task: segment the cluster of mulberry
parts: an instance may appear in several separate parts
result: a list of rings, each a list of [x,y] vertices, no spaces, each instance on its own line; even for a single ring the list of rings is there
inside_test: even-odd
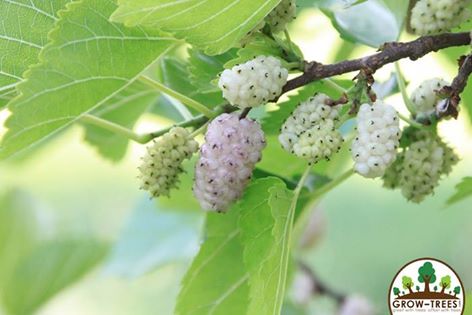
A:
[[[269,56],[259,56],[243,64],[237,65],[231,69],[227,69],[222,72],[218,84],[223,93],[223,97],[232,105],[241,108],[253,107],[263,105],[272,100],[277,98],[282,92],[282,88],[286,83],[288,75],[288,70],[283,67],[279,59]]]
[[[278,32],[283,31],[288,23],[295,19],[296,15],[296,0],[282,0],[278,6],[273,10],[269,14],[265,19],[267,23],[271,28],[272,32]]]
[[[401,189],[403,196],[409,200],[416,203],[423,201],[426,196],[434,193],[434,190],[438,185],[442,175],[448,175],[451,171],[453,166],[459,161],[458,157],[451,148],[436,135],[430,132],[422,131],[414,134],[413,142],[401,153],[399,159],[390,168],[383,177],[385,187],[394,189],[395,188]]]
[[[343,139],[341,134],[336,128],[335,124],[338,120],[339,110],[336,106],[329,106],[325,104],[330,100],[328,96],[324,94],[318,94],[306,101],[301,103],[287,119],[283,125],[279,137],[279,141],[285,150],[305,159],[311,163],[315,163],[323,159],[328,159],[336,152],[340,150]]]
[[[171,189],[175,188],[178,183],[178,177],[183,171],[181,165],[184,160],[190,158],[198,149],[198,143],[192,138],[187,130],[179,127],[175,127],[155,141],[151,146],[147,148],[147,153],[143,158],[142,165],[138,168],[140,172],[139,176],[141,183],[141,188],[150,192],[153,197],[158,197],[162,195],[168,196]]]
[[[412,103],[414,104],[414,109],[416,113],[416,118],[419,120],[427,119],[437,112],[437,108],[438,104],[441,100],[437,92],[441,90],[445,86],[449,85],[448,82],[438,78],[434,78],[425,81],[418,86],[414,91],[411,96]]]
[[[450,31],[452,28],[457,27],[470,18],[471,14],[470,10],[466,7],[472,2],[469,0],[418,0],[411,12],[410,26],[414,33],[421,35],[426,35]]]
[[[361,105],[357,118],[357,134],[352,144],[351,150],[353,159],[355,163],[354,168],[356,172],[365,177],[370,178],[378,177],[383,175],[388,167],[395,161],[401,132],[400,132],[398,115],[393,107],[378,100],[374,105],[366,104]]]
[[[220,115],[211,122],[205,136],[205,142],[200,149],[200,158],[196,164],[194,189],[194,194],[199,201],[202,208],[206,210],[223,212],[227,210],[232,203],[240,197],[251,178],[255,164],[261,159],[261,153],[266,144],[265,138],[259,123],[248,118],[240,119],[237,113]]]

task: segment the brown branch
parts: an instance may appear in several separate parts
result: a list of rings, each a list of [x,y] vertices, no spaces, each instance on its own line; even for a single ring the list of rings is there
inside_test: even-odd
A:
[[[461,100],[461,94],[464,90],[467,85],[468,79],[472,72],[472,54],[461,57],[459,61],[459,70],[457,75],[452,82],[452,84],[441,89],[440,94],[447,97],[440,108],[438,110],[438,114],[441,116],[452,116],[457,118],[458,114],[458,106]]]
[[[335,64],[325,65],[314,61],[305,63],[305,70],[303,74],[287,82],[283,89],[284,93],[318,80],[325,78],[355,71],[364,70],[370,73],[374,72],[385,65],[399,60],[405,58],[410,58],[412,61],[418,59],[431,52],[437,51],[448,47],[470,45],[471,39],[469,31],[460,33],[447,33],[436,35],[424,36],[410,42],[393,42],[385,43],[380,49],[378,53],[362,58],[343,61]]]

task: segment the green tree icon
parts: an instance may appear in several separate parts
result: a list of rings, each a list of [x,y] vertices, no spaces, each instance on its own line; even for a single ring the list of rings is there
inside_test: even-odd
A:
[[[411,277],[405,276],[403,276],[402,279],[402,284],[404,289],[408,289],[410,293],[413,293],[412,288],[414,285],[414,283]]]
[[[437,292],[438,288],[438,286],[435,286],[434,289],[435,292]]]
[[[435,282],[436,280],[435,270],[431,262],[425,262],[422,267],[421,266],[418,270],[419,275],[418,277],[418,281],[425,284],[425,287],[424,292],[430,292],[430,290],[429,285]]]
[[[420,287],[418,286],[416,286],[416,291],[419,292],[420,291]]]
[[[442,287],[441,293],[444,293],[445,289],[446,289],[450,288],[451,284],[451,277],[449,275],[445,275],[447,276],[442,277],[440,283],[441,289]]]
[[[457,296],[455,295],[460,294],[461,290],[460,286],[456,286],[454,289],[454,296]]]
[[[394,295],[397,295],[395,296],[400,297],[400,289],[398,287],[394,287],[393,290]]]

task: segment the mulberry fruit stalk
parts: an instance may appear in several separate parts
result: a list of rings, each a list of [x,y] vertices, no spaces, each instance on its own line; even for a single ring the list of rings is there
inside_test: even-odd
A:
[[[437,107],[441,99],[437,92],[445,86],[449,85],[448,82],[438,78],[427,80],[420,84],[413,92],[411,96],[412,103],[414,104],[414,108],[416,117],[420,120],[429,118],[437,112]]]
[[[153,197],[157,197],[163,195],[169,195],[170,190],[177,187],[179,175],[183,172],[181,165],[184,160],[190,158],[198,149],[198,143],[192,138],[186,129],[179,127],[175,127],[159,138],[155,140],[151,146],[147,148],[147,153],[143,158],[141,166],[139,166],[141,187],[150,192]]]
[[[287,81],[288,74],[288,70],[283,67],[279,59],[271,56],[259,56],[247,62],[236,66],[231,69],[224,70],[221,74],[218,84],[223,93],[223,97],[232,105],[241,108],[253,107],[263,105],[272,100],[280,96],[283,87]]]
[[[336,128],[335,124],[338,120],[339,110],[337,106],[329,106],[325,104],[330,98],[324,94],[318,94],[306,101],[301,103],[287,119],[283,125],[279,137],[279,141],[285,150],[306,159],[311,163],[315,163],[323,159],[328,159],[341,148],[343,140],[342,136]]]
[[[355,163],[354,168],[356,172],[365,177],[370,178],[378,177],[383,175],[388,167],[395,161],[397,152],[396,151],[399,145],[400,133],[398,114],[392,106],[386,104],[381,101],[377,101],[374,105],[366,104],[361,105],[359,111],[357,118],[357,135],[352,144],[351,149],[353,159]]]
[[[411,12],[410,26],[414,33],[421,35],[426,35],[450,31],[453,28],[458,26],[470,18],[471,14],[470,10],[466,7],[471,3],[471,0],[419,0],[416,3]]]
[[[259,123],[248,118],[240,119],[237,113],[223,114],[215,118],[209,125],[205,137],[205,141],[200,150],[200,158],[196,165],[195,180],[193,188],[194,194],[199,201],[201,206],[204,210],[223,212],[227,210],[234,201],[240,198],[251,177],[255,165],[261,158],[261,153],[266,144],[265,138]]]
[[[278,6],[273,9],[265,19],[267,23],[271,28],[272,32],[278,32],[283,31],[288,23],[295,19],[296,15],[296,0],[282,0]]]

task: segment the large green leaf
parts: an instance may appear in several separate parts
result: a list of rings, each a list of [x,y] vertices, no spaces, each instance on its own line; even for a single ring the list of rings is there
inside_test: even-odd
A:
[[[29,195],[21,191],[13,190],[0,196],[0,292],[4,290],[4,286],[8,281],[12,274],[14,268],[22,257],[30,252],[38,240],[38,229],[35,219],[38,215],[37,210],[37,206]]]
[[[163,209],[147,198],[139,204],[126,225],[113,249],[106,267],[107,272],[124,276],[135,277],[156,269],[166,264],[188,260],[195,254],[198,248],[198,241],[202,215],[197,212],[184,212],[171,209]]]
[[[447,205],[450,205],[456,203],[472,196],[472,177],[468,176],[469,177],[464,177],[460,183],[456,185],[456,191],[447,201]]]
[[[0,93],[12,89],[22,80],[22,76],[29,66],[37,62],[39,52],[47,44],[47,34],[52,28],[57,18],[57,11],[63,8],[71,0],[52,0],[48,1],[38,0],[0,0],[0,19],[1,23],[0,32],[0,54],[1,58],[0,67]],[[2,98],[0,100],[0,108],[8,102]]]
[[[104,104],[94,111],[91,114],[125,127],[132,129],[138,119],[159,97],[159,93],[143,83],[139,81],[135,81],[129,86],[108,100]],[[122,159],[126,153],[129,141],[127,138],[113,133],[98,127],[85,124],[86,131],[85,140],[97,148],[98,152],[103,156],[113,161],[118,161]]]
[[[186,39],[189,43],[211,55],[220,54],[231,48],[244,36],[250,31],[281,1],[279,0],[160,0],[118,0],[119,6],[112,16],[112,20],[124,23],[129,26],[134,26],[138,25],[160,29],[175,34],[176,38]]]
[[[262,315],[276,315],[280,314],[284,300],[290,254],[290,237],[295,209],[293,202],[293,193],[285,188],[285,184],[279,179],[269,177],[255,182],[248,188],[242,201],[239,205],[241,213],[239,223],[244,251],[244,261],[249,272],[250,302],[247,314]]]
[[[403,23],[400,13],[394,12],[381,0],[370,0],[353,6],[345,6],[340,4],[339,1],[332,1],[327,5],[323,7],[323,11],[331,20],[333,25],[344,39],[365,44],[376,48],[385,42],[391,41],[395,41],[400,35]],[[406,1],[399,0],[398,8]]]
[[[69,4],[66,11],[61,11],[60,18],[55,29],[50,33],[51,43],[43,49],[40,55],[41,64],[30,69],[26,76],[27,80],[19,85],[21,96],[12,101],[10,108],[13,113],[5,123],[9,129],[2,144],[0,157],[7,157],[34,145],[73,122],[82,115],[91,111],[102,105],[132,83],[144,70],[173,45],[174,40],[159,33],[138,28],[128,28],[108,22],[108,16],[117,8],[113,0],[83,0]]]
[[[177,300],[176,315],[185,315],[189,314],[196,315],[237,315],[246,314],[248,302],[249,288],[247,283],[248,275],[243,262],[243,248],[240,241],[238,224],[239,210],[231,209],[227,214],[208,213],[207,218],[205,241],[184,278],[181,291]]]
[[[78,280],[95,266],[104,256],[106,252],[106,246],[93,240],[62,240],[45,243],[37,248],[34,252],[24,258],[18,266],[6,286],[6,289],[2,292],[4,304],[9,313],[16,315],[28,315],[34,313],[34,311],[60,291]]]

